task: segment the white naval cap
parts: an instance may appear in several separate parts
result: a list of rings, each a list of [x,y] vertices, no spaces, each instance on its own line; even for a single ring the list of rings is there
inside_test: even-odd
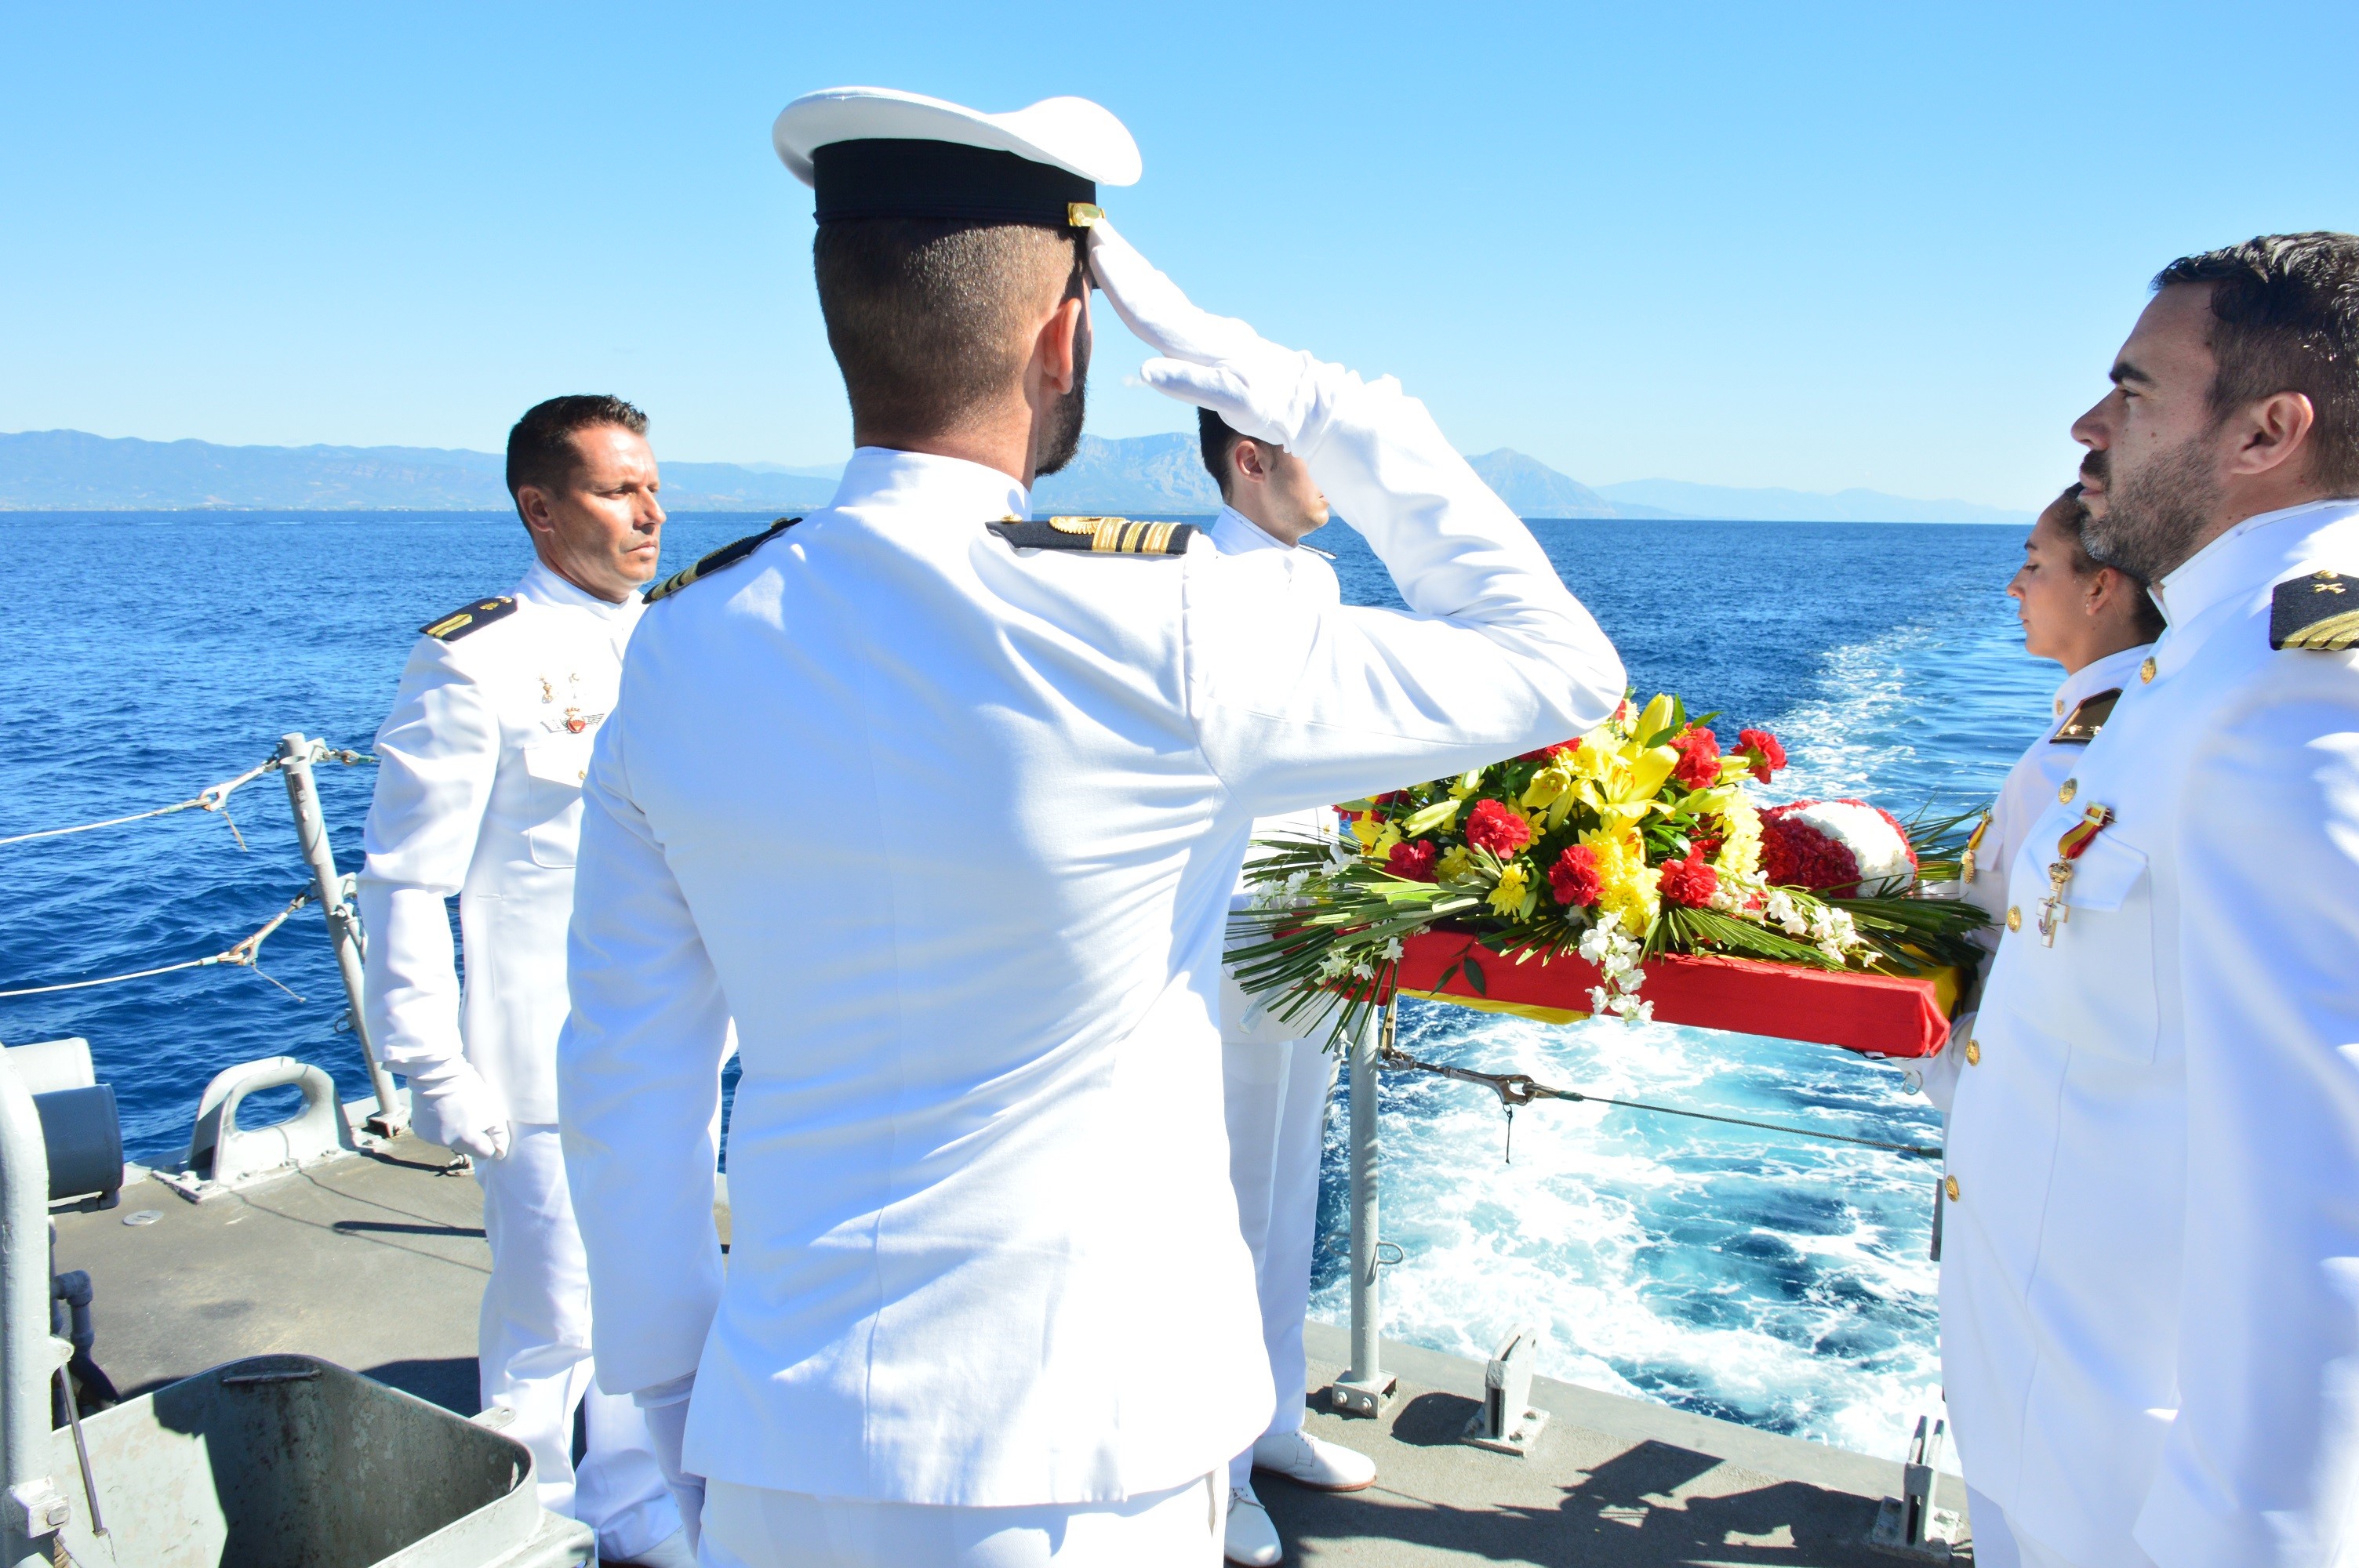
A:
[[[1082,227],[1096,220],[1096,185],[1130,186],[1141,176],[1141,158],[1136,143],[1119,119],[1097,103],[1076,97],[1054,97],[1006,114],[988,114],[938,99],[885,88],[841,87],[807,94],[788,104],[773,124],[773,145],[789,171],[815,190],[818,221],[870,217],[927,217]]]

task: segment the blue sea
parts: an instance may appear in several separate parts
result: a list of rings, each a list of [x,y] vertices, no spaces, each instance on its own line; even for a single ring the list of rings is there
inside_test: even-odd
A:
[[[1497,1102],[1482,1089],[1419,1076],[1384,1083],[1384,1229],[1404,1256],[1383,1275],[1389,1336],[1482,1358],[1516,1325],[1539,1326],[1549,1374],[1868,1453],[1898,1454],[1914,1414],[1938,1405],[1930,1170],[1879,1152],[1589,1105],[1538,1103],[1517,1115],[1509,1164]],[[289,730],[366,749],[420,623],[473,598],[507,590],[529,558],[514,519],[406,514],[0,514],[0,543],[19,586],[0,668],[0,836],[122,815],[187,798],[263,761]],[[1984,800],[2041,725],[2057,670],[2027,658],[2003,586],[2020,554],[2017,530],[1973,526],[1583,520],[1533,524],[1555,565],[1621,647],[1641,697],[1659,689],[1783,736],[1793,760],[1781,791],[1872,797],[1898,814]],[[269,774],[231,797],[243,850],[219,816],[200,811],[0,849],[0,990],[145,968],[228,948],[306,885],[280,780]],[[184,1149],[199,1091],[223,1065],[283,1053],[328,1067],[350,1098],[366,1088],[318,910],[307,907],[263,947],[263,977],[224,967],[0,1002],[0,1041],[83,1035],[119,1098],[130,1156],[160,1160]],[[1939,1121],[1892,1065],[1828,1048],[1678,1027],[1597,1022],[1555,1027],[1408,1002],[1401,1044],[1420,1054],[1604,1093],[1907,1142],[1939,1141]],[[1313,1313],[1343,1323],[1343,1095],[1331,1123]],[[372,770],[323,765],[319,777],[340,866],[356,869]],[[1341,524],[1321,532],[1353,602],[1397,605],[1388,578]],[[679,516],[667,528],[667,562],[681,565],[762,520]]]

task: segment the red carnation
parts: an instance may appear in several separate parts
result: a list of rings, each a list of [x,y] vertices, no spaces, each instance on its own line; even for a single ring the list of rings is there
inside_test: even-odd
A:
[[[1684,731],[1671,741],[1681,756],[1673,775],[1679,783],[1692,790],[1707,789],[1716,783],[1719,775],[1720,750],[1716,736],[1710,729],[1693,728]]]
[[[1392,874],[1409,880],[1430,882],[1437,881],[1435,867],[1439,850],[1431,840],[1419,840],[1413,844],[1405,842],[1394,844],[1389,851],[1387,864]]]
[[[1486,850],[1501,860],[1506,860],[1530,842],[1532,835],[1527,822],[1499,801],[1484,797],[1474,805],[1466,825],[1465,837],[1470,847]]]
[[[1762,813],[1761,870],[1765,881],[1771,884],[1848,892],[1855,889],[1860,877],[1859,863],[1851,849],[1803,821],[1789,822],[1786,819],[1816,803],[1799,802],[1767,809]]]
[[[1602,882],[1594,851],[1587,845],[1575,845],[1565,849],[1549,869],[1549,877],[1557,901],[1563,905],[1576,907],[1594,906],[1601,895]]]
[[[1518,762],[1552,762],[1572,756],[1580,750],[1582,741],[1577,739],[1547,746],[1521,754],[1515,760]]]
[[[1775,773],[1787,765],[1788,758],[1783,746],[1770,731],[1756,729],[1745,729],[1739,731],[1740,749],[1748,756],[1752,776],[1761,783],[1768,783]]]
[[[1408,790],[1397,790],[1379,794],[1372,797],[1372,806],[1381,808],[1410,800],[1412,795]]]
[[[1719,889],[1716,870],[1704,861],[1701,847],[1691,849],[1686,859],[1665,862],[1660,869],[1659,892],[1665,903],[1690,907],[1707,907]]]

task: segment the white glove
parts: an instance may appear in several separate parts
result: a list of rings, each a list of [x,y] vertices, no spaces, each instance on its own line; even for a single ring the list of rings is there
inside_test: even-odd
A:
[[[1334,396],[1357,379],[1346,370],[1266,341],[1243,320],[1213,315],[1193,305],[1178,287],[1102,220],[1088,231],[1091,264],[1097,284],[1125,325],[1159,355],[1142,365],[1140,375],[1148,385],[1178,400],[1211,409],[1235,430],[1306,457],[1323,433]]]
[[[705,1489],[704,1477],[685,1472],[682,1461],[684,1431],[693,1389],[693,1372],[682,1379],[633,1394],[645,1418],[658,1466],[678,1507],[689,1545],[693,1549],[701,1539],[701,1516]]]
[[[495,1161],[505,1158],[511,1145],[510,1114],[502,1095],[464,1058],[453,1058],[408,1074],[412,1098],[413,1120],[420,1135],[475,1159]]]

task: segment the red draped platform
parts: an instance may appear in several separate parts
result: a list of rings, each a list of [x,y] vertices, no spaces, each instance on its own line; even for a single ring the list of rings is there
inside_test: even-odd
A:
[[[1819,1043],[1893,1057],[1923,1057],[1940,1051],[1949,1035],[1948,1013],[1956,998],[1957,971],[1945,969],[1917,977],[1834,971],[1734,957],[1662,955],[1642,965],[1647,979],[1637,993],[1661,1022]],[[1405,994],[1556,1022],[1587,1017],[1601,975],[1593,966],[1577,957],[1516,963],[1462,934],[1428,933],[1406,939],[1397,986]],[[1479,989],[1464,969],[1470,957],[1484,978]],[[1445,988],[1440,977],[1457,965]]]

